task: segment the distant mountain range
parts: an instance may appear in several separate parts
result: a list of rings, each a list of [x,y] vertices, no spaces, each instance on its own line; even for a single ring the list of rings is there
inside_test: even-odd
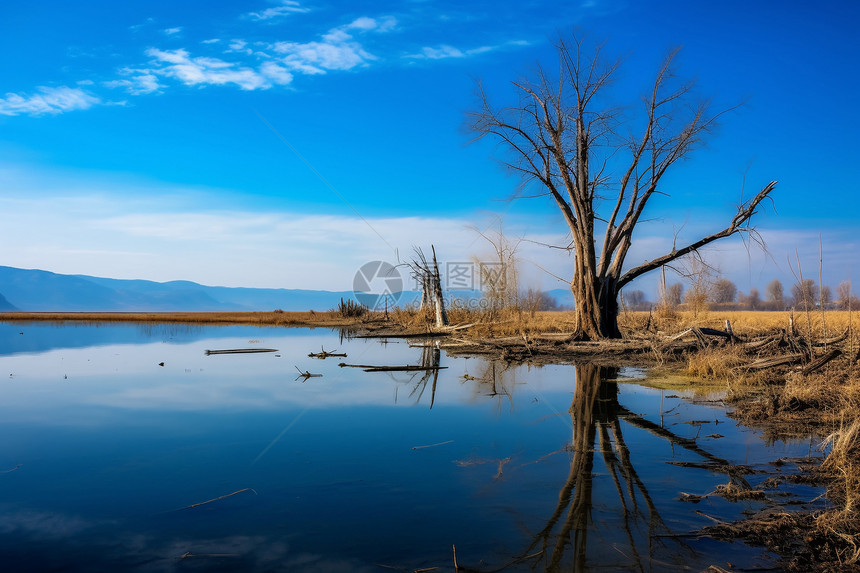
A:
[[[142,280],[126,280],[77,275],[63,275],[41,270],[30,270],[0,266],[0,311],[47,312],[183,312],[246,311],[269,311],[277,309],[288,311],[325,311],[336,307],[341,298],[348,299],[353,297],[353,291],[212,287],[188,281],[157,282]],[[561,306],[573,304],[570,290],[558,289],[549,292]],[[400,300],[414,300],[416,293],[406,291]],[[478,296],[479,293],[462,293],[455,291],[456,296]]]
[[[353,296],[352,291],[336,292],[311,290],[211,287],[188,281],[157,282],[142,280],[124,280],[78,275],[65,275],[39,270],[29,270],[0,266],[0,310],[72,312],[172,312],[250,311],[269,310],[311,310],[324,311],[336,307],[341,297],[348,298]]]

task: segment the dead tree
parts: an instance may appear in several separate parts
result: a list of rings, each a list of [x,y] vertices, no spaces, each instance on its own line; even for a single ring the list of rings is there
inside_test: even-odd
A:
[[[412,271],[412,275],[422,287],[421,312],[433,314],[436,327],[448,326],[449,322],[445,307],[441,282],[441,278],[436,257],[435,248],[431,244],[432,256],[432,265],[427,260],[421,248],[415,248],[417,257],[409,265]]]
[[[643,99],[644,106],[639,135],[622,133],[622,128],[634,124],[622,118],[618,109],[600,106],[600,97],[612,81],[621,62],[605,60],[598,45],[590,54],[576,37],[570,44],[561,38],[557,45],[559,64],[556,78],[539,69],[534,80],[513,81],[520,100],[515,106],[494,108],[479,83],[480,109],[470,114],[471,127],[478,133],[477,139],[488,136],[500,142],[513,156],[504,163],[523,178],[524,184],[537,183],[559,208],[572,235],[574,262],[571,289],[575,299],[576,337],[584,340],[620,336],[617,324],[619,290],[638,277],[697,250],[714,241],[742,232],[757,237],[749,222],[759,205],[775,187],[776,181],[769,183],[751,199],[741,202],[730,224],[721,230],[628,270],[623,267],[637,226],[650,199],[665,192],[659,184],[669,168],[695,148],[714,125],[721,113],[710,114],[706,103],[692,101],[692,83],[677,84],[671,68],[678,50],[669,53]],[[602,243],[596,241],[602,232]]]

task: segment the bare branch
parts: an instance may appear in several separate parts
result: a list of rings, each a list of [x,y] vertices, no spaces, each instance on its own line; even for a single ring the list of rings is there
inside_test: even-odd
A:
[[[730,225],[718,232],[703,238],[680,249],[675,249],[667,254],[647,262],[629,271],[617,280],[617,285],[619,289],[638,277],[661,266],[693,252],[714,241],[742,232],[751,233],[756,229],[742,226],[746,222],[756,213],[756,208],[776,186],[777,181],[772,181],[766,186],[751,200],[740,206],[738,212],[733,219]]]

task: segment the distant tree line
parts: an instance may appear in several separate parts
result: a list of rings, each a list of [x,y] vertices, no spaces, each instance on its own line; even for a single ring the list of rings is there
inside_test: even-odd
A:
[[[642,290],[626,290],[622,292],[621,306],[627,310],[648,310],[655,307],[697,311],[706,309],[779,311],[793,309],[800,311],[811,310],[839,310],[860,309],[860,299],[853,293],[850,281],[841,281],[835,290],[835,297],[830,285],[820,285],[813,279],[802,279],[791,285],[787,294],[781,280],[774,279],[765,286],[764,295],[756,288],[751,288],[748,293],[741,292],[732,281],[723,277],[712,279],[706,273],[689,276],[690,284],[686,286],[679,282],[666,285],[655,301],[649,301]]]

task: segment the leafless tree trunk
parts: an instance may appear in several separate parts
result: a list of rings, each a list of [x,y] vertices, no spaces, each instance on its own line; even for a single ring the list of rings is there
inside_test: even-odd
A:
[[[436,327],[447,326],[449,323],[447,313],[445,307],[441,283],[441,279],[436,257],[435,247],[431,245],[431,248],[433,256],[433,277],[435,308]]]
[[[644,119],[639,136],[625,136],[620,131],[622,120],[617,109],[599,107],[599,96],[609,86],[620,64],[605,61],[598,46],[591,55],[585,52],[581,40],[575,38],[571,44],[562,39],[558,41],[559,77],[551,77],[540,69],[535,80],[513,82],[521,99],[516,106],[494,109],[480,85],[481,109],[471,114],[471,125],[479,137],[490,136],[504,144],[514,157],[505,164],[522,176],[525,183],[538,182],[560,210],[572,235],[574,259],[571,287],[576,303],[576,338],[589,339],[620,336],[617,324],[618,292],[634,279],[697,250],[714,241],[739,233],[757,234],[748,224],[759,205],[777,184],[771,181],[753,198],[742,202],[728,227],[626,271],[624,264],[632,242],[634,231],[650,198],[660,193],[659,182],[670,167],[693,150],[714,125],[720,114],[709,114],[706,103],[694,104],[688,116],[682,117],[690,101],[692,84],[675,85],[671,66],[678,51],[671,52],[658,71],[644,101]],[[603,232],[602,244],[595,243],[596,233]]]
[[[419,247],[415,249],[417,257],[408,265],[411,269],[413,277],[422,285],[421,311],[427,313],[432,312],[436,327],[447,326],[449,322],[445,307],[441,283],[441,278],[436,257],[435,248],[431,244],[432,254],[432,267]]]

